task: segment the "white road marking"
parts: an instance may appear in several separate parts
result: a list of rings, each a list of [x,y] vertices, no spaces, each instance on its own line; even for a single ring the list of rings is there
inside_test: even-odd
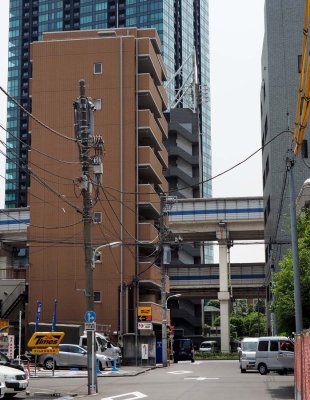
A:
[[[200,381],[207,380],[217,380],[220,378],[213,378],[201,377],[193,378],[195,377],[192,377],[188,378],[184,378],[184,380],[196,380]]]
[[[177,371],[167,372],[170,374],[177,374],[175,375],[181,374],[185,374],[192,373],[192,371],[188,371],[181,370]]]
[[[130,392],[132,393],[127,393],[110,397],[106,398],[102,398],[101,400],[112,400],[116,399],[123,400],[133,400],[140,399],[148,397],[148,396],[142,393],[138,392]],[[126,397],[128,396],[135,396],[133,397]]]

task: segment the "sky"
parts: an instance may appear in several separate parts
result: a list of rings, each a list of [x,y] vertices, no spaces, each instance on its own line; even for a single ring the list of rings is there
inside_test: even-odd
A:
[[[210,60],[211,78],[210,91],[211,113],[212,159],[213,176],[240,161],[259,148],[261,142],[260,109],[261,65],[260,61],[263,41],[264,25],[264,0],[209,0],[210,48]],[[261,152],[251,159],[251,160],[229,173],[213,181],[213,197],[262,196]],[[7,88],[8,5],[10,0],[0,0],[0,86]],[[231,262],[264,262],[264,248],[261,244],[252,246],[234,246],[231,250]],[[6,98],[0,91],[0,123],[5,126],[6,120]],[[4,208],[4,180],[0,176],[0,208]],[[4,156],[0,155],[0,174],[4,177]],[[5,141],[5,133],[0,129],[0,139]],[[215,263],[217,260],[217,252],[215,247]],[[0,150],[4,150],[1,143]]]

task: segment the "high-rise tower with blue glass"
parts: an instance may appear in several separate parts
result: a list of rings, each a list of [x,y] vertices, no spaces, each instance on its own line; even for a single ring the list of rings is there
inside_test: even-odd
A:
[[[31,99],[29,95],[29,80],[31,76],[30,43],[41,39],[42,33],[47,31],[74,30],[81,30],[133,26],[140,28],[156,27],[162,42],[162,49],[164,60],[168,73],[168,79],[172,78],[174,74],[189,56],[194,48],[196,49],[199,81],[204,88],[209,86],[209,43],[208,20],[208,0],[103,0],[10,0],[9,62],[8,81],[8,91],[11,96],[18,100],[24,108],[31,111]],[[8,101],[7,128],[8,132],[7,137],[6,188],[5,204],[7,208],[23,207],[27,206],[27,188],[29,184],[29,176],[27,172],[28,156],[28,150],[31,143],[31,133],[28,128],[28,115],[11,101]],[[205,182],[211,175],[211,155],[210,110],[209,103],[202,103],[201,108],[202,158],[202,177]],[[210,198],[212,189],[211,182],[206,182],[203,186],[203,195]],[[174,80],[175,89],[182,86],[182,77],[178,76]],[[191,67],[188,62],[184,68],[185,76]]]

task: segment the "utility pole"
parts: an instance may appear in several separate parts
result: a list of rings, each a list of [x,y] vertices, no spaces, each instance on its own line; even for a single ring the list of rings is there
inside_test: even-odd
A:
[[[167,358],[167,311],[166,288],[166,278],[167,274],[166,265],[170,263],[171,254],[170,249],[170,244],[165,243],[165,239],[167,232],[164,219],[164,215],[167,214],[168,209],[176,202],[177,198],[174,196],[167,196],[162,194],[160,197],[160,239],[161,261],[161,290],[162,312],[162,359],[163,367],[167,367],[168,363]]]
[[[101,136],[94,136],[93,129],[93,114],[95,108],[92,102],[85,94],[85,80],[79,80],[80,90],[80,95],[74,103],[75,133],[80,152],[80,159],[82,170],[82,176],[79,180],[81,190],[83,198],[84,245],[85,259],[85,283],[86,311],[94,311],[93,268],[92,228],[93,219],[92,210],[93,206],[92,195],[92,185],[90,173],[91,167],[93,167],[95,185],[97,185],[96,199],[99,192],[98,188],[102,175],[102,167],[101,158],[103,143]],[[87,359],[88,381],[88,395],[98,393],[96,366],[96,353],[94,340],[94,331],[87,330]],[[95,156],[91,156],[91,149],[95,149]]]
[[[294,163],[295,163],[293,155],[289,155],[287,159],[287,168],[289,179],[290,210],[291,212],[291,235],[292,247],[293,263],[294,285],[294,292],[295,314],[295,329],[297,334],[301,333],[303,328],[302,309],[300,281],[299,263],[298,246],[297,222],[296,217],[296,202],[294,182],[293,169]]]

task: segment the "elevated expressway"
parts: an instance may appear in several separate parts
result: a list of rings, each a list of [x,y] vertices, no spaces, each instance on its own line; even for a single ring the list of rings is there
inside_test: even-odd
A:
[[[263,197],[250,197],[248,198],[223,198],[201,199],[182,199],[173,204],[168,213],[169,217],[169,228],[171,232],[171,239],[181,236],[185,242],[214,241],[218,241],[219,257],[219,265],[218,274],[219,278],[217,295],[220,302],[221,328],[221,345],[222,351],[229,351],[229,340],[230,336],[229,323],[229,315],[230,297],[229,284],[230,276],[228,268],[229,250],[234,240],[260,240],[264,239],[264,218]],[[174,266],[168,269],[172,271],[171,288],[176,288],[182,279],[181,268],[177,274],[173,273]],[[198,273],[197,266],[187,266],[188,270],[185,280],[192,281],[192,277]],[[203,279],[200,284],[198,291],[201,291],[203,284]],[[203,275],[202,270],[200,269],[199,273]],[[190,289],[194,293],[195,288]],[[211,283],[208,285],[211,290]],[[200,267],[207,268],[206,265]],[[247,286],[251,286],[250,281]]]

